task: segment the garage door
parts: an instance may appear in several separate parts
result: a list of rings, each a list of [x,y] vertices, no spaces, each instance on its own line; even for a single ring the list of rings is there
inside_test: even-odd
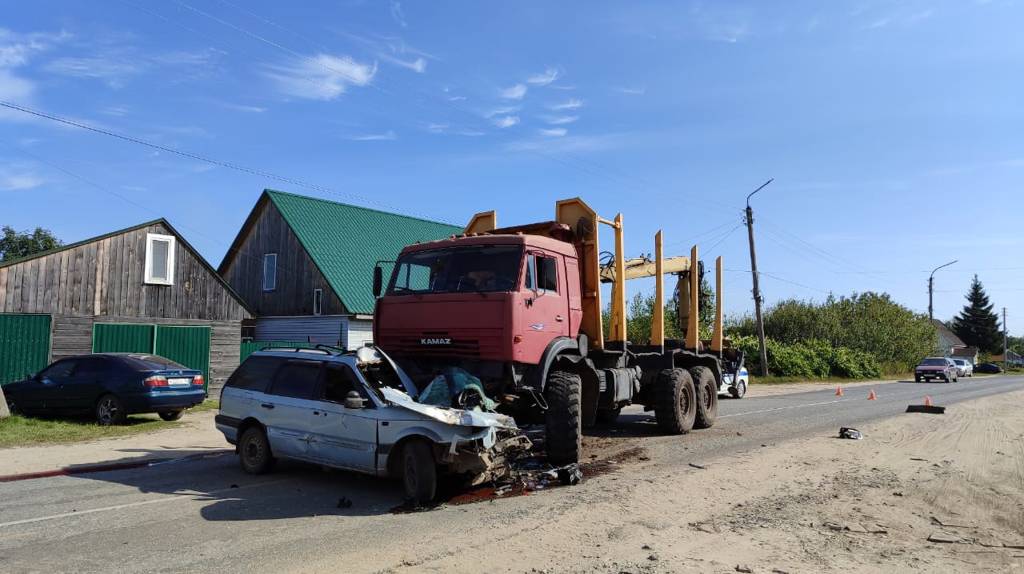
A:
[[[51,315],[25,314],[0,314],[0,384],[21,380],[27,375],[34,374],[49,364],[50,349]]]
[[[138,324],[95,323],[93,331],[93,352],[126,352],[155,354],[170,359],[187,367],[202,371],[205,379],[209,382],[211,328],[207,326],[185,326]]]

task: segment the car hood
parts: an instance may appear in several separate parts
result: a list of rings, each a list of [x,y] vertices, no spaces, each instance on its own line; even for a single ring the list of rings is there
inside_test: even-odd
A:
[[[386,400],[396,406],[401,407],[418,414],[454,426],[477,427],[489,427],[513,429],[518,428],[513,418],[505,415],[474,410],[467,410],[444,408],[417,403],[406,393],[390,387],[385,387],[380,389]]]

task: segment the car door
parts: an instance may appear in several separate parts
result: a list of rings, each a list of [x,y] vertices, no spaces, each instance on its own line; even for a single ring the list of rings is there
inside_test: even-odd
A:
[[[523,314],[522,345],[526,354],[521,360],[527,362],[536,362],[551,341],[557,337],[569,335],[570,320],[564,273],[558,273],[558,260],[556,256],[542,251],[532,250],[527,253],[524,286],[528,293],[522,304],[524,305]]]
[[[56,394],[59,398],[62,410],[73,411],[91,410],[98,397],[108,391],[104,384],[108,382],[114,382],[110,378],[110,358],[94,356],[81,358],[72,372],[60,386]]]
[[[19,406],[24,410],[39,410],[48,408],[46,404],[56,402],[56,394],[60,386],[70,375],[78,362],[74,359],[64,359],[54,363],[39,373],[26,385],[23,393],[19,393],[18,400]]]
[[[264,423],[272,450],[276,455],[306,460],[315,460],[312,444],[313,440],[312,421],[320,402],[314,400],[322,361],[303,359],[288,359],[278,368],[267,394],[260,403],[261,419]]]
[[[377,410],[369,395],[363,382],[349,364],[328,362],[324,365],[318,399],[318,408],[313,415],[314,450],[319,460],[327,465],[368,472],[375,471],[377,436]],[[345,400],[351,390],[357,392],[363,400],[363,408],[349,408],[345,406]]]

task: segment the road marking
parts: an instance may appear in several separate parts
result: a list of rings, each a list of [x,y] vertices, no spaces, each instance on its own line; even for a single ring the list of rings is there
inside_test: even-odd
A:
[[[717,418],[725,418],[755,414],[799,408],[832,404],[842,402],[844,402],[844,398],[830,401],[787,406],[746,412],[721,415]]]
[[[0,528],[40,522],[65,518],[138,507],[155,504],[185,500],[200,501],[204,499],[196,497],[205,497],[254,487],[270,485],[286,481],[285,479],[254,484],[205,492],[195,491],[187,494],[175,495],[169,497],[135,502],[98,508],[63,513],[59,514],[0,523]]]

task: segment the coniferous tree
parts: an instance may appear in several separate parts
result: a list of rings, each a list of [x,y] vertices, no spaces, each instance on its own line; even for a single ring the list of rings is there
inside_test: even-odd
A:
[[[965,297],[968,303],[957,317],[953,319],[952,329],[967,345],[976,347],[984,352],[998,353],[1002,351],[1002,336],[998,318],[980,281],[975,274],[969,291]]]

